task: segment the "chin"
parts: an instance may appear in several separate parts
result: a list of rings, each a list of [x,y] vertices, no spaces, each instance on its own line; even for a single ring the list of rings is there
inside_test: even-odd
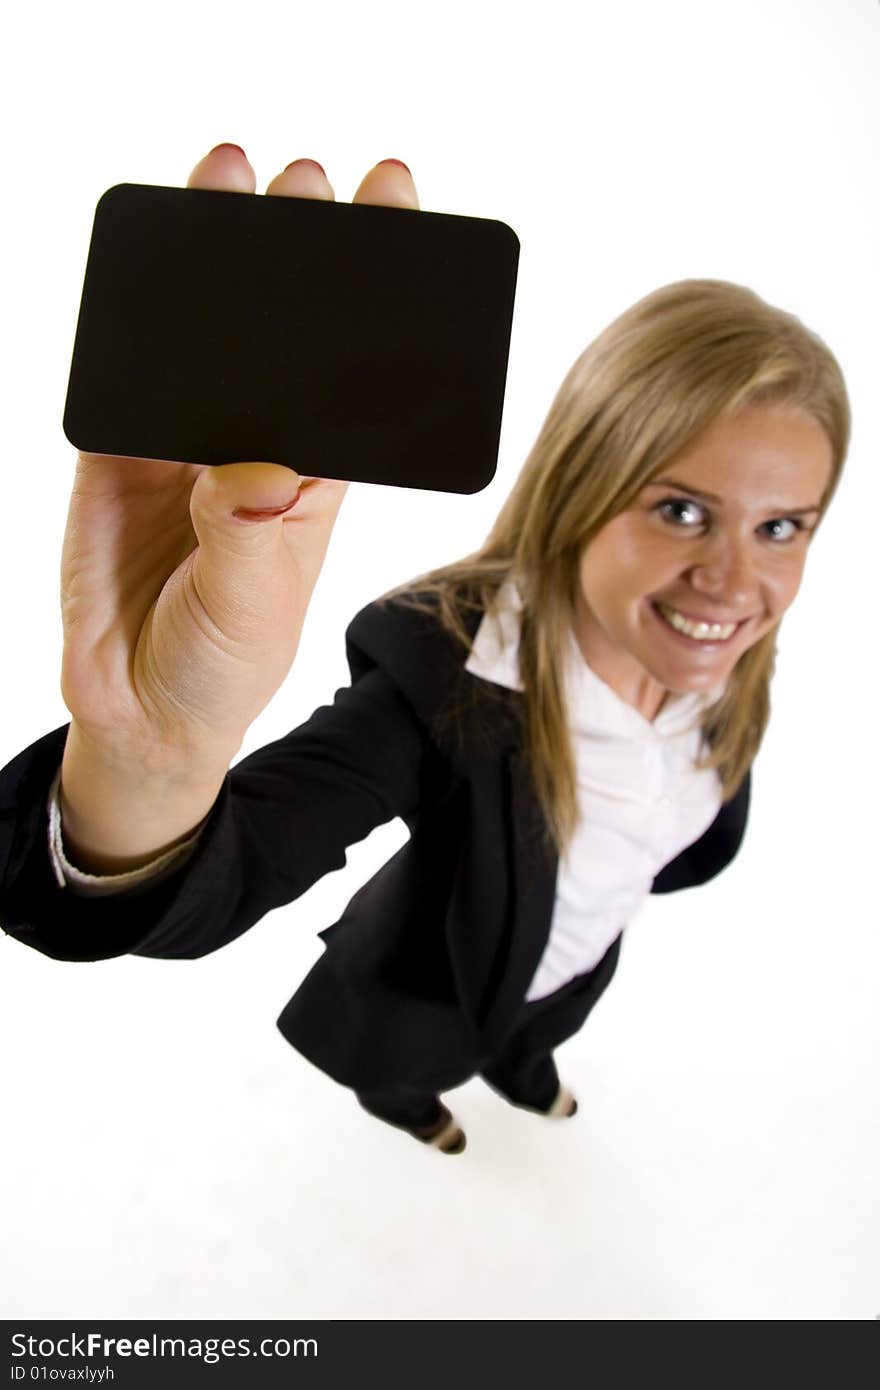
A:
[[[694,669],[683,670],[679,667],[671,667],[664,670],[648,668],[650,675],[669,692],[676,695],[700,694],[710,691],[727,681],[736,664],[735,660],[713,663]]]

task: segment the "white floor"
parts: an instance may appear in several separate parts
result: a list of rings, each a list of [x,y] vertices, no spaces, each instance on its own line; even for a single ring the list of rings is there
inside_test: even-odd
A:
[[[561,1070],[581,1101],[574,1120],[553,1122],[514,1110],[475,1080],[451,1096],[470,1139],[465,1155],[445,1158],[363,1114],[348,1094],[292,1052],[274,1028],[274,1018],[320,948],[301,919],[333,920],[320,896],[277,912],[228,950],[194,964],[127,959],[89,967],[54,963],[0,937],[0,989],[6,1131],[0,1159],[4,1234],[0,1300],[5,1318],[706,1319],[870,1319],[880,1312],[877,1089],[876,934],[839,899],[812,902],[807,924],[785,917],[791,889],[784,876],[755,901],[754,860],[698,891],[651,902],[627,935],[618,976],[582,1033],[560,1051]],[[847,919],[846,945],[827,950],[822,922]]]

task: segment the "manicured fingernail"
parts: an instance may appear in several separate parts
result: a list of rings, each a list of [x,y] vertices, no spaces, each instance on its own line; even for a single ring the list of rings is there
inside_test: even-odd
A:
[[[290,510],[299,499],[299,491],[296,496],[286,504],[275,508],[253,509],[242,507],[238,507],[233,510],[233,516],[245,521],[259,521],[280,515]]]
[[[407,165],[398,159],[386,159],[379,162],[393,164],[405,170],[409,175],[411,172]]]
[[[315,160],[306,158],[302,158],[293,161],[285,167],[284,172],[297,165],[311,165],[320,171],[321,174],[326,178],[326,173],[322,165]]]
[[[229,143],[223,143],[213,148],[210,152],[212,154],[221,150],[233,150],[247,158],[244,150],[240,146]]]

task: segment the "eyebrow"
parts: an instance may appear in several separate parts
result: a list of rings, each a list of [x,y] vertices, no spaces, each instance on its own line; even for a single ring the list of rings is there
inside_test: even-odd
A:
[[[713,502],[720,505],[724,505],[724,499],[715,494],[694,487],[688,484],[683,484],[671,478],[654,479],[645,487],[670,487],[698,498]],[[822,508],[818,505],[796,508],[784,507],[779,510],[778,515],[797,516],[820,512]]]

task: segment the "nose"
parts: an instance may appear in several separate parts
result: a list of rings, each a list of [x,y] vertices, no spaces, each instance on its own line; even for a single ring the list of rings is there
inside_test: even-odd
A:
[[[749,539],[717,534],[707,540],[690,572],[690,581],[694,590],[712,599],[724,609],[724,613],[732,618],[748,614],[754,607],[759,588],[756,559]]]

